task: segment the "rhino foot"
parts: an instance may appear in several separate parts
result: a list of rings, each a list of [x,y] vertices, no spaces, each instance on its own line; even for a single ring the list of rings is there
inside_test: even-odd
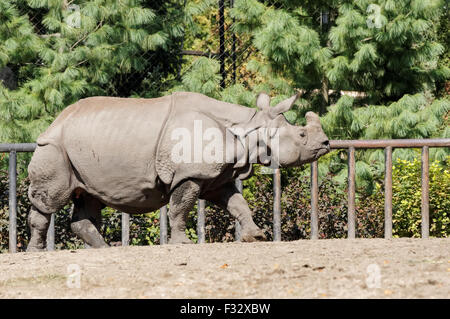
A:
[[[29,214],[27,219],[30,229],[31,237],[27,247],[27,252],[37,252],[46,251],[46,243],[47,231],[50,223],[51,215],[40,212],[35,206],[32,206]]]
[[[28,246],[26,250],[26,252],[41,252],[46,251],[46,248],[41,248],[33,246]]]
[[[168,244],[174,245],[175,244],[192,244],[194,243],[190,240],[174,240],[170,239],[168,242]]]
[[[249,230],[242,230],[241,239],[242,242],[249,242],[262,241],[266,240],[266,237],[264,233],[261,229],[257,228],[253,228]]]
[[[184,234],[183,234],[179,236],[171,236],[171,237],[168,242],[170,244],[193,244],[193,242]]]

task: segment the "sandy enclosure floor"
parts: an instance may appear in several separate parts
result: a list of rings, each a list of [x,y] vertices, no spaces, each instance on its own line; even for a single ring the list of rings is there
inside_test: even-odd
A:
[[[351,240],[341,239],[312,241],[241,243],[131,247],[118,247],[98,250],[90,249],[36,253],[0,254],[0,298],[450,298],[450,239],[361,239]]]

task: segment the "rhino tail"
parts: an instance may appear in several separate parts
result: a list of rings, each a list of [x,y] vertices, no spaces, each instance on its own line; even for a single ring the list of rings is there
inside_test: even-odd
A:
[[[167,185],[171,185],[172,182],[175,174],[175,168],[172,161],[171,162],[170,155],[168,157],[167,154],[159,152],[159,153],[156,160],[156,170],[159,177],[163,183]]]
[[[156,153],[156,161],[155,166],[157,174],[163,183],[170,186],[174,178],[175,172],[175,166],[171,158],[171,151],[167,149],[167,145],[162,142],[165,136],[167,131],[167,127],[173,115],[174,107],[174,95],[171,96],[169,111],[166,116],[164,120],[162,129],[159,133],[157,146]]]

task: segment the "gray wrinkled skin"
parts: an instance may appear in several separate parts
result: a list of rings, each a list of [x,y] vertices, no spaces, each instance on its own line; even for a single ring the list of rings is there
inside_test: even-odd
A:
[[[307,126],[300,127],[289,124],[282,113],[290,109],[298,96],[294,96],[273,107],[269,107],[270,97],[264,92],[257,97],[257,106],[259,110],[219,101],[197,93],[180,92],[160,98],[145,99],[98,97],[83,99],[65,109],[36,141],[38,145],[28,168],[30,182],[29,197],[33,207],[28,218],[32,236],[27,251],[44,250],[50,216],[73,199],[71,229],[90,246],[97,248],[107,246],[99,232],[102,207],[109,206],[127,213],[142,213],[159,209],[162,205],[170,204],[169,217],[171,228],[171,243],[191,243],[185,234],[185,222],[187,213],[191,210],[198,198],[210,201],[229,211],[242,225],[241,237],[243,241],[253,241],[265,238],[264,234],[253,221],[247,203],[234,185],[235,178],[243,179],[250,176],[252,165],[248,158],[258,152],[258,146],[253,148],[242,142],[252,130],[260,128],[279,128],[279,162],[281,167],[296,166],[313,161],[329,151],[328,139],[322,130],[318,116],[311,112],[306,113]],[[190,132],[194,132],[194,121],[201,121],[203,132],[208,128],[216,128],[226,136],[231,136],[237,147],[232,163],[224,161],[212,163],[203,162],[179,163],[172,160],[171,151],[176,141],[172,139],[172,133],[178,128],[185,128]],[[245,128],[241,136],[233,131],[237,127]],[[223,154],[229,151],[224,137]]]

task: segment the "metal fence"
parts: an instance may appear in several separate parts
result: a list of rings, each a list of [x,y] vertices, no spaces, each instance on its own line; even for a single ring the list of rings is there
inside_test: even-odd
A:
[[[385,207],[384,211],[385,219],[384,238],[392,238],[392,154],[393,148],[422,148],[421,161],[421,212],[422,216],[421,229],[422,238],[429,238],[429,147],[450,147],[450,138],[442,139],[405,139],[383,140],[330,140],[331,149],[348,149],[348,239],[356,238],[355,220],[356,222],[355,207],[356,182],[355,175],[355,157],[356,149],[364,149],[383,148],[385,152]],[[0,153],[9,152],[9,251],[15,253],[17,248],[17,200],[16,196],[17,162],[17,152],[33,152],[36,146],[33,142],[22,144],[0,144]],[[318,239],[319,227],[318,216],[319,212],[318,205],[319,188],[318,173],[318,160],[311,164],[311,239]],[[273,215],[273,241],[281,241],[281,178],[280,169],[275,169],[273,175],[273,194],[274,198]],[[205,200],[199,200],[198,207],[197,229],[198,243],[205,243]],[[167,206],[160,208],[160,244],[167,244],[168,235]],[[130,226],[129,214],[122,213],[122,246],[129,246]],[[47,250],[54,250],[55,235],[54,230],[54,213],[52,217],[47,237]],[[240,226],[236,221],[236,239],[240,240]],[[236,180],[237,188],[242,192],[242,181]]]

